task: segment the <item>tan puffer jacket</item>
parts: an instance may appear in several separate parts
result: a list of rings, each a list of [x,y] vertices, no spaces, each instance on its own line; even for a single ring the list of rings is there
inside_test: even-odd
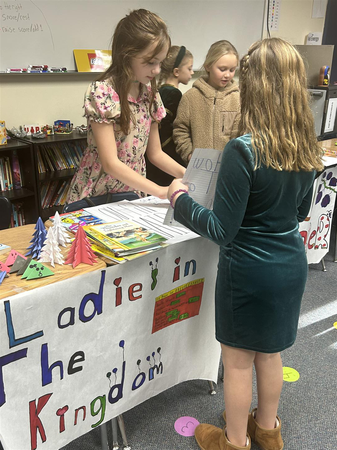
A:
[[[225,88],[217,90],[210,86],[203,77],[195,81],[191,89],[183,95],[178,107],[177,116],[173,125],[173,138],[176,145],[176,151],[187,164],[189,160],[188,156],[192,153],[195,148],[209,148],[223,150],[228,141],[233,137],[236,137],[237,129],[240,116],[240,102],[239,87],[233,79]]]

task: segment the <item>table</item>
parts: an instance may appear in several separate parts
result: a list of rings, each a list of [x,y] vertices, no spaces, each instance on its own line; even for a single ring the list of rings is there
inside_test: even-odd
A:
[[[215,339],[214,320],[214,290],[219,247],[199,237],[174,244],[121,265],[107,267],[101,261],[98,266],[55,267],[56,275],[39,280],[39,284],[28,288],[25,280],[15,280],[12,288],[6,288],[14,274],[4,280],[0,302],[0,432],[4,449],[36,450],[55,450],[104,423],[178,383],[192,379],[217,380],[221,348]],[[33,225],[19,230],[13,229],[1,234],[1,240],[22,253],[27,247],[27,239],[23,238],[23,230],[30,236],[34,229]],[[15,295],[14,288],[23,290]],[[0,260],[4,261],[6,255],[0,255]]]
[[[52,270],[55,275],[35,280],[25,280],[15,274],[11,274],[0,286],[0,299],[26,291],[40,287],[56,283],[60,281],[75,277],[79,275],[105,268],[106,264],[104,260],[97,258],[97,262],[93,266],[85,264],[80,264],[74,268],[70,265],[60,265],[56,264],[53,268],[50,263],[42,263]],[[31,224],[0,231],[1,242],[10,246],[12,250],[16,250],[23,255],[26,253],[35,230],[35,225]],[[60,247],[62,254],[65,258],[72,244],[67,244],[67,247]],[[9,252],[0,255],[0,261],[4,263]]]

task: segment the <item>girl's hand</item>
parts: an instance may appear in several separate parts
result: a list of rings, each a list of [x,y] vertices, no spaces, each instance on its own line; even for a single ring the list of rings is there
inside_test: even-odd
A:
[[[158,194],[157,192],[156,196],[161,199],[166,199],[168,194],[167,195],[168,190],[168,186],[159,186],[158,184],[157,188],[158,186]]]
[[[171,197],[174,192],[180,189],[187,191],[188,191],[188,186],[182,183],[181,179],[174,179],[168,189],[167,197],[171,202]],[[173,206],[174,206],[176,199],[184,192],[180,192],[176,194],[172,200]]]

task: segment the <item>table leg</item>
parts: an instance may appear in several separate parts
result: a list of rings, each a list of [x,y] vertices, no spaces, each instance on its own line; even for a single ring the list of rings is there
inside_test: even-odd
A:
[[[118,416],[117,417],[119,427],[122,437],[123,442],[124,450],[131,450],[131,448],[128,444],[126,435],[125,426],[124,420],[122,414]]]

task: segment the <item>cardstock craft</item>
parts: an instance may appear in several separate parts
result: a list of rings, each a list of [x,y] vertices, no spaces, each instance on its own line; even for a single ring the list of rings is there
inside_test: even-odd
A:
[[[24,255],[26,256],[30,256],[37,259],[40,257],[41,250],[45,240],[47,232],[42,220],[40,216],[37,222],[35,228],[36,231],[34,232],[32,240],[30,242],[32,243],[28,248],[29,251]]]
[[[28,258],[27,258],[19,269],[16,275],[19,276],[19,275],[23,275],[28,266],[32,260],[32,258],[30,257]]]
[[[94,262],[98,262],[93,251],[92,251],[90,243],[82,227],[79,225],[76,235],[69,252],[66,260],[64,264],[72,264],[74,269],[78,264],[83,263],[93,265]]]
[[[0,285],[1,285],[3,281],[7,274],[7,272],[5,271],[1,271],[0,274]]]
[[[20,268],[24,265],[26,264],[27,258],[19,254],[16,258],[11,268],[9,274],[18,272]]]
[[[12,266],[16,260],[17,257],[19,256],[25,260],[27,259],[26,257],[15,250],[11,250],[10,254],[9,254],[5,263],[8,266]]]
[[[47,267],[40,263],[33,260],[32,260],[22,277],[23,279],[25,278],[28,280],[36,279],[54,275],[54,273]]]
[[[10,268],[4,263],[1,263],[0,261],[0,271],[6,271],[4,272],[8,273],[10,272]]]

